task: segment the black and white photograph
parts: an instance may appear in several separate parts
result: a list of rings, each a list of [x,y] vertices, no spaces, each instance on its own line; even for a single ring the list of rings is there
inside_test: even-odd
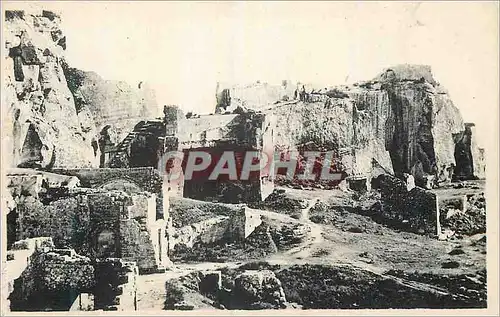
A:
[[[397,314],[498,316],[498,269],[499,1],[418,2],[414,1],[205,1],[2,1],[1,170],[1,315],[49,315],[59,311],[72,315],[174,315],[189,312],[195,315],[267,314],[321,315]]]

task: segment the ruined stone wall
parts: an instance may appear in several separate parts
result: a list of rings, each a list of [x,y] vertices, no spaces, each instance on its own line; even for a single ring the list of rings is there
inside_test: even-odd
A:
[[[242,240],[247,238],[255,229],[257,227],[262,224],[262,220],[259,213],[252,212],[248,207],[243,207],[237,211],[231,216],[231,220],[229,226],[226,233],[236,240]]]
[[[381,194],[381,198],[380,205],[378,210],[373,210],[374,214],[372,216],[377,217],[389,224],[407,231],[434,236],[438,234],[438,211],[437,198],[436,194],[418,187],[408,190],[406,184],[399,179],[389,175],[380,175],[372,181],[372,188],[378,190]]]
[[[155,272],[159,269],[164,268],[165,264],[168,260],[167,256],[168,244],[166,244],[165,229],[161,227],[167,225],[163,222],[155,226],[147,227],[142,219],[121,220],[120,227],[121,258],[127,261],[136,261],[141,273]]]
[[[3,267],[1,301],[2,299],[2,311],[10,311],[10,304],[9,295],[13,292],[15,281],[19,278],[29,265],[31,256],[40,249],[46,247],[52,248],[54,247],[52,239],[48,237],[33,238],[35,239],[21,240],[17,241],[10,246],[8,244],[8,251],[2,253],[2,261]]]
[[[279,85],[274,85],[266,83],[262,83],[258,82],[245,85],[232,86],[224,83],[218,83],[216,90],[216,97],[217,103],[215,112],[218,113],[232,112],[239,106],[257,110],[262,110],[271,105],[275,102],[281,100],[293,100],[295,91],[299,85],[296,85],[289,81],[285,80]]]
[[[40,200],[30,197],[18,204],[16,212],[17,212],[16,231],[16,240],[45,236],[52,237],[56,247],[60,248],[69,247],[75,248],[79,253],[86,254],[89,248],[88,239],[88,232],[91,220],[88,205],[88,196],[85,194],[75,194],[51,202],[47,204],[43,204]]]
[[[207,245],[220,241],[223,239],[227,231],[230,221],[230,216],[216,216],[214,217],[178,228],[172,228],[169,246],[171,250],[175,249],[176,245],[182,245],[183,247],[192,248],[196,242]]]
[[[172,228],[171,240],[169,246],[174,252],[180,248],[188,250],[202,246],[209,248],[220,243],[244,242],[262,223],[262,221],[260,213],[253,211],[244,205],[235,205],[229,210],[223,210],[223,205],[218,205],[215,209],[218,211],[210,218],[203,220],[194,222],[194,219],[190,222],[181,227]],[[191,209],[193,213],[198,212]]]
[[[165,244],[165,231],[161,229],[166,226],[165,221],[156,219],[156,201],[154,196],[146,193],[131,195],[116,191],[89,195],[89,203],[92,221],[90,230],[93,241],[95,256],[100,258],[107,257],[118,257],[128,261],[136,261],[140,271],[154,271],[168,262],[167,253],[168,248]],[[108,244],[101,244],[100,235],[110,236]],[[139,203],[138,207],[133,203]]]
[[[141,167],[137,168],[111,168],[89,169],[58,169],[53,171],[61,174],[75,176],[81,180],[81,186],[105,190],[117,190],[124,191],[128,193],[136,193],[146,191],[156,194],[157,218],[168,219],[169,196],[168,183],[164,184],[164,180],[156,169],[152,167]]]
[[[141,167],[139,168],[111,168],[89,169],[55,169],[54,172],[65,175],[77,176],[80,180],[81,186],[93,188],[104,188],[108,185],[114,189],[121,183],[125,187],[125,183],[129,183],[130,186],[126,187],[128,189],[132,191],[149,191],[155,193],[162,193],[162,180],[156,170],[151,167]]]
[[[169,263],[167,253],[168,247],[165,230],[166,222],[163,218],[157,219],[156,195],[145,192],[138,192],[131,194],[119,191],[110,191],[102,192],[91,189],[81,189],[75,192],[66,193],[62,196],[46,203],[33,196],[28,196],[25,200],[20,200],[15,211],[17,216],[14,229],[16,234],[15,240],[44,236],[53,237],[55,246],[60,248],[69,247],[73,248],[80,254],[94,258],[121,257],[129,261],[136,261],[141,270],[153,271]]]
[[[106,310],[136,310],[136,278],[138,271],[136,264],[118,259],[106,259],[94,261],[87,257],[79,255],[72,249],[55,249],[46,247],[38,250],[31,256],[30,263],[19,278],[15,280],[13,291],[10,295],[10,311],[67,311],[79,305],[78,310],[85,308],[79,303],[81,295],[85,295],[87,309]]]
[[[234,114],[235,115],[205,115],[198,118],[193,118],[182,120],[178,127],[179,131],[178,132],[179,141],[182,148],[200,147],[205,141],[207,145],[211,142],[229,139],[229,136],[231,129],[234,125],[235,119],[238,115]]]
[[[266,119],[264,115],[259,113],[249,112],[249,113],[218,115],[205,115],[193,118],[186,119],[181,121],[178,126],[179,130],[178,134],[181,149],[190,148],[204,147],[219,143],[232,143],[237,146],[248,147],[259,149],[262,148],[262,144],[263,126]]]
[[[91,292],[95,286],[94,269],[89,258],[80,256],[70,249],[37,250],[31,257],[29,266],[14,283],[14,289],[9,298],[11,303],[10,307],[12,311],[49,310],[69,310],[77,296],[82,292]]]
[[[66,39],[60,27],[60,17],[52,12],[6,11],[4,27],[5,34],[4,56],[8,57],[2,62],[5,85],[3,95],[5,107],[2,107],[2,122],[4,126],[2,130],[5,160],[5,166],[72,167],[97,166],[98,160],[95,125],[92,118],[86,110],[76,108],[74,99],[68,87],[63,68]]]
[[[96,310],[115,311],[128,311],[137,309],[136,295],[137,291],[137,285],[136,281],[138,273],[138,269],[135,263],[127,262],[120,259],[107,259],[96,262],[95,267],[95,280],[96,282],[94,290],[95,300],[94,306]]]
[[[179,126],[179,149],[185,152],[183,166],[185,166],[189,151],[201,151],[209,153],[212,158],[212,164],[204,171],[195,173],[192,179],[184,181],[183,196],[197,199],[236,203],[243,201],[259,201],[266,198],[272,191],[273,185],[266,177],[269,172],[251,176],[248,180],[229,180],[222,178],[215,181],[208,180],[209,175],[224,152],[229,151],[235,154],[236,158],[237,171],[241,171],[246,151],[269,151],[268,155],[272,156],[274,148],[272,144],[273,140],[273,120],[260,113],[250,112],[248,113],[204,116],[185,120]]]
[[[126,131],[127,133],[126,137],[117,142],[115,141],[110,127],[106,127],[100,136],[100,145],[102,150],[102,154],[100,160],[100,167],[125,168],[148,167],[157,167],[159,158],[164,149],[166,140],[167,127],[164,120],[158,119],[153,120],[139,120],[131,129]]]

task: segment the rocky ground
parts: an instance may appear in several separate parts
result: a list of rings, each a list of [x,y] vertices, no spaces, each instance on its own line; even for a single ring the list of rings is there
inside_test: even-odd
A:
[[[251,210],[263,216],[263,222],[247,240],[238,242],[222,242],[175,251],[173,256],[174,267],[163,274],[139,276],[138,309],[197,309],[330,308],[417,308],[486,307],[486,237],[481,218],[473,217],[477,228],[472,234],[458,233],[444,240],[402,231],[390,224],[374,221],[367,211],[376,199],[372,194],[359,194],[337,190],[302,190],[279,187],[271,204],[264,203]],[[178,226],[226,213],[232,205],[216,204],[181,199],[173,202],[177,211],[173,216]],[[473,197],[471,205],[477,212],[481,199],[477,195],[484,188],[484,181],[463,183],[460,190],[466,195]],[[204,279],[197,274],[216,271],[221,273],[221,287],[216,291],[200,292]],[[198,218],[187,221],[182,214],[194,208],[200,210]],[[441,197],[453,192],[449,187],[438,190]]]

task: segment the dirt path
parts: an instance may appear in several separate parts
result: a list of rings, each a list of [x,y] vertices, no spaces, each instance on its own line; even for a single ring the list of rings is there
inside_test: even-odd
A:
[[[312,207],[317,203],[318,199],[310,199],[308,205],[308,206],[301,211],[300,221],[305,224],[309,225],[310,231],[308,237],[305,243],[286,252],[285,255],[292,255],[298,258],[303,258],[310,257],[316,249],[315,247],[323,242],[323,237],[322,235],[323,231],[320,225],[313,223],[309,218],[309,212]]]
[[[301,210],[301,217],[297,220],[287,215],[269,211],[254,210],[262,215],[275,219],[280,219],[289,222],[299,222],[309,227],[309,232],[307,237],[303,243],[283,253],[275,254],[269,258],[273,260],[278,261],[289,259],[292,260],[295,258],[303,258],[310,257],[313,252],[318,248],[315,247],[323,242],[323,231],[320,225],[316,224],[309,220],[309,210],[317,203],[318,199],[308,199],[309,202],[307,207]]]

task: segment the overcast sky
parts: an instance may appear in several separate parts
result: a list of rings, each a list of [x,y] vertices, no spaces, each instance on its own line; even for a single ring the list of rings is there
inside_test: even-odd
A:
[[[216,81],[241,83],[259,80],[271,83],[280,83],[283,79],[332,85],[355,82],[372,78],[384,68],[401,63],[431,64],[436,79],[447,88],[455,104],[461,111],[465,120],[478,123],[478,135],[483,139],[494,130],[498,108],[498,4],[493,2],[437,2],[433,3],[385,2],[274,2],[201,3],[185,2],[100,2],[48,3],[43,6],[62,12],[63,30],[67,36],[67,60],[73,67],[95,71],[106,79],[125,80],[135,85],[140,81],[148,81],[155,88],[159,104],[176,104],[199,113],[213,112]]]

